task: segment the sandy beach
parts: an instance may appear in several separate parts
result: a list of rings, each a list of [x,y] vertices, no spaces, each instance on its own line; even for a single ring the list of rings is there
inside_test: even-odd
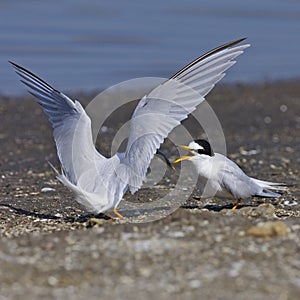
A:
[[[300,187],[299,183],[300,149],[300,80],[260,84],[232,84],[217,86],[207,98],[222,124],[226,139],[228,156],[240,165],[247,174],[260,179],[286,183],[289,187],[282,197],[274,199],[256,198],[242,202],[237,210],[231,211],[232,201],[224,202],[214,199],[196,200],[191,198],[174,213],[158,221],[136,224],[127,219],[114,221],[86,214],[74,200],[72,194],[55,179],[55,174],[49,166],[47,160],[58,166],[57,156],[50,125],[41,109],[30,96],[14,98],[0,97],[0,156],[0,235],[0,299],[154,299],[258,299],[300,299]],[[107,132],[102,133],[101,146],[105,154],[109,153],[110,142],[124,115],[130,115],[132,107],[109,121]],[[134,197],[145,202],[161,193],[161,189],[141,189]],[[93,94],[79,93],[71,96],[80,100],[85,106],[93,98]],[[198,138],[200,129],[193,127],[193,120],[188,120],[185,124]]]

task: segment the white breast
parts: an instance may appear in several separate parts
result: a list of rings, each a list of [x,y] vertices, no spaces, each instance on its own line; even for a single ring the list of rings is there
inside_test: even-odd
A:
[[[201,194],[201,198],[209,198],[215,196],[221,198],[225,198],[229,199],[234,197],[223,187],[222,181],[222,177],[224,173],[223,171],[227,165],[227,158],[217,153],[213,157],[206,155],[198,155],[191,159],[199,175],[198,182],[197,186]]]

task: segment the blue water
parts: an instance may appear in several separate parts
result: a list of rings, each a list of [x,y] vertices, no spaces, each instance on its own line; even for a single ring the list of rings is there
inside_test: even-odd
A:
[[[97,0],[83,1],[76,0],[52,1],[25,0],[5,1],[1,0],[0,5],[0,93],[11,95],[22,94],[24,90],[7,61],[12,60],[28,68],[62,91],[68,92],[100,90],[118,82],[136,77],[151,76],[168,77],[192,60],[214,47],[237,38],[246,37],[252,45],[229,72],[223,82],[257,82],[300,77],[300,1],[257,0],[247,1],[228,0],[202,1],[197,0],[181,1],[144,1],[133,0],[101,1]]]

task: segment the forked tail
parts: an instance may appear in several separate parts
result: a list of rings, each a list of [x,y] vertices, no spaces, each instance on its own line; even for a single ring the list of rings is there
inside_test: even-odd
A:
[[[287,190],[287,186],[283,183],[278,183],[266,181],[259,180],[254,178],[250,178],[263,189],[262,190],[262,191],[255,196],[266,197],[280,197],[281,195],[280,193],[276,193],[279,192],[283,192]],[[278,191],[277,192],[273,192],[276,191]]]

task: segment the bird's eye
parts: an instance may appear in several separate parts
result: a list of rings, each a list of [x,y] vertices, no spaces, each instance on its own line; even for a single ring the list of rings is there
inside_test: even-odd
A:
[[[201,146],[197,149],[197,152],[200,154],[207,154],[205,148]]]

